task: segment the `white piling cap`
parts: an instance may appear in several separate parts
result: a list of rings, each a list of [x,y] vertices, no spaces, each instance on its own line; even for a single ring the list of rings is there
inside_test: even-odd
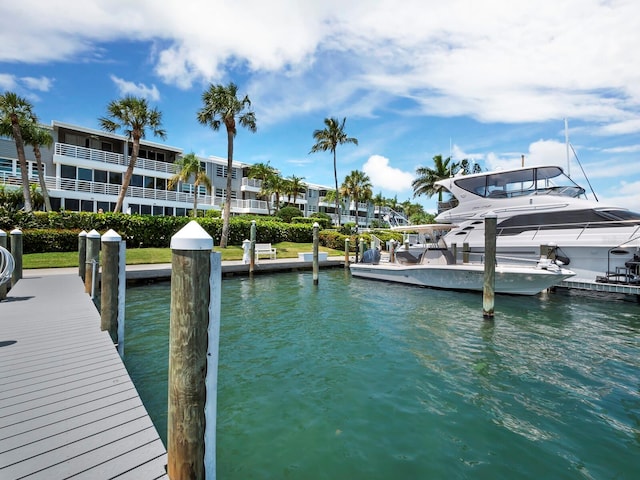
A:
[[[110,229],[104,234],[103,234],[101,238],[102,242],[119,242],[123,239],[122,238],[119,234],[112,229]]]
[[[4,230],[0,229],[0,237],[6,237],[7,234],[6,233]]]
[[[314,228],[319,228],[319,224],[318,222],[314,222],[313,227]]]
[[[78,236],[81,237],[85,237],[87,236],[87,232],[84,230],[82,230],[79,234]]]
[[[201,227],[199,223],[194,220],[192,220],[171,238],[170,248],[173,250],[213,250],[213,238]]]
[[[12,235],[21,235],[22,233],[22,231],[18,228],[16,228],[9,233]]]
[[[98,231],[94,229],[87,234],[87,238],[100,238],[100,235]]]

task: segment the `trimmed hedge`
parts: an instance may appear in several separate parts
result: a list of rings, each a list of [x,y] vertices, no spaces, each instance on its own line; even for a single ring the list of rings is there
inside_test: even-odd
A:
[[[77,251],[78,235],[82,230],[88,232],[94,229],[102,234],[111,228],[125,239],[128,248],[154,247],[168,249],[171,237],[193,219],[186,217],[116,214],[112,213],[62,212],[36,212],[30,213],[18,212],[13,215],[0,217],[0,228],[8,232],[18,226],[23,232],[23,253]],[[256,219],[257,243],[278,243],[282,242],[309,243],[313,242],[313,222],[317,221],[322,225],[322,218],[304,219],[305,223],[286,223],[272,217]],[[230,223],[228,245],[242,245],[243,240],[250,238],[251,220],[245,217],[232,217]],[[347,236],[332,230],[325,229],[320,231],[319,239],[322,246],[343,251]],[[213,217],[201,217],[196,220],[214,240],[214,245],[220,244],[223,223],[222,219]],[[374,233],[384,242],[392,238],[402,241],[402,236],[397,233],[378,231]],[[370,245],[370,236],[367,232],[359,235],[350,235],[350,249],[355,250],[356,243],[361,236]]]

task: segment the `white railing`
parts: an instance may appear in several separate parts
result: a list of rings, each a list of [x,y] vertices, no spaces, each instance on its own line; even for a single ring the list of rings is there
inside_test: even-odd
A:
[[[83,147],[60,143],[55,143],[55,154],[63,156],[91,161],[127,166],[129,165],[130,156],[125,160],[124,154],[121,154]],[[136,168],[172,174],[178,173],[179,169],[175,164],[137,157]]]
[[[254,179],[246,177],[243,177],[242,180],[241,185],[244,187],[250,187],[255,188],[260,190],[262,187],[262,181],[258,179]]]

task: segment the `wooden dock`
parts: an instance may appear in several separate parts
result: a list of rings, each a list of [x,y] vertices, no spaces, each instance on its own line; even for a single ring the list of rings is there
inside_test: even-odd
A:
[[[166,450],[107,332],[100,332],[100,317],[80,278],[75,274],[31,276],[27,274],[10,291],[5,301],[0,302],[0,479],[52,479],[75,478],[98,479],[115,478],[140,480],[166,478]]]

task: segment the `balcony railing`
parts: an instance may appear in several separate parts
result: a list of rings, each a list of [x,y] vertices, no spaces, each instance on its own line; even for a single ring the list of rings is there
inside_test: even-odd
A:
[[[130,157],[129,155],[125,161],[124,155],[116,153],[61,143],[56,143],[54,153],[57,155],[85,160],[125,166],[128,166]],[[179,169],[175,164],[142,158],[139,157],[136,162],[136,168],[172,174],[178,173]]]

